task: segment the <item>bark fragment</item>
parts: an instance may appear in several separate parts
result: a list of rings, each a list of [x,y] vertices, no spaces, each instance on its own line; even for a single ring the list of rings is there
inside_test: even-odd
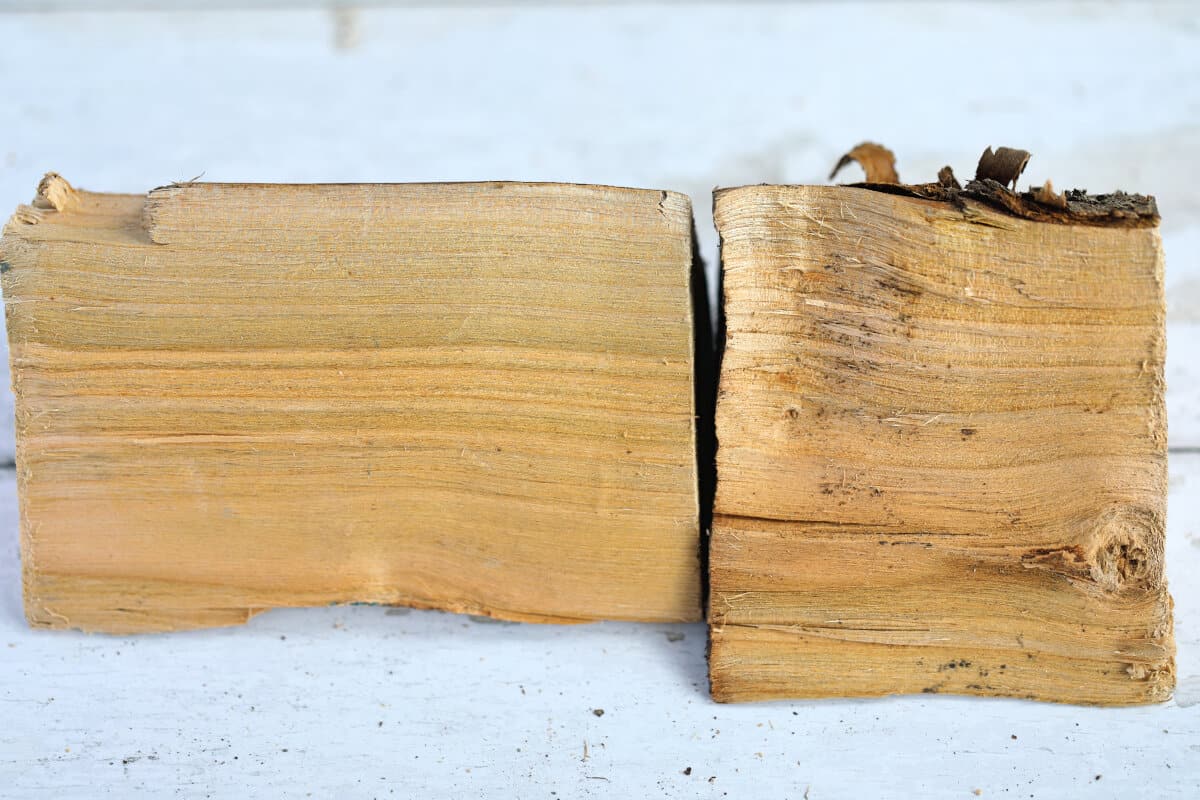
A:
[[[1030,153],[1024,150],[1006,147],[999,147],[994,152],[989,145],[982,154],[978,163],[975,176],[975,181],[994,180],[1004,186],[1010,185],[1015,190],[1018,179],[1026,167],[1031,157]]]
[[[841,157],[830,174],[829,180],[833,180],[840,170],[852,162],[856,162],[864,169],[867,183],[901,184],[895,168],[895,157],[892,151],[876,143],[870,142],[862,142]]]

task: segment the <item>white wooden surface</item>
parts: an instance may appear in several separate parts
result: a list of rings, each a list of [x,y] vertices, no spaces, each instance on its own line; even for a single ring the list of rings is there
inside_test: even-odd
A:
[[[945,162],[968,175],[984,145],[1010,144],[1033,150],[1028,181],[1153,192],[1160,200],[1167,259],[1170,439],[1173,450],[1168,566],[1177,603],[1180,687],[1174,702],[1155,708],[1103,710],[945,697],[721,707],[706,698],[703,626],[596,625],[570,628],[485,624],[450,615],[361,607],[269,612],[242,629],[129,639],[29,632],[21,617],[12,473],[0,477],[0,796],[481,796],[584,796],[925,797],[1061,797],[1200,797],[1200,454],[1200,405],[1200,15],[1194,3],[911,5],[900,3],[556,8],[539,6],[228,12],[0,14],[0,214],[29,199],[42,172],[54,168],[85,188],[134,192],[177,179],[304,181],[519,179],[571,180],[681,189],[693,196],[704,256],[715,261],[708,197],[712,186],[768,181],[821,182],[841,151],[867,137],[898,151],[902,178],[926,180]],[[11,456],[11,396],[0,399],[0,462]]]
[[[0,483],[0,709],[0,796],[71,798],[161,796],[466,797],[683,797],[824,798],[970,798],[977,788],[987,797],[1200,797],[1200,556],[1200,454],[1173,458],[1168,561],[1177,614],[1179,688],[1173,701],[1157,707],[1101,709],[948,696],[723,706],[707,699],[703,625],[598,624],[574,627],[482,623],[454,615],[377,607],[342,607],[268,612],[241,629],[130,638],[29,632],[20,616],[12,480]]]

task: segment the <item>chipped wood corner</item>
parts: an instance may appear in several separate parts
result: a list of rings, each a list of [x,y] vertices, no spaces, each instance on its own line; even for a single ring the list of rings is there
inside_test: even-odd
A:
[[[70,210],[78,204],[79,194],[66,179],[56,172],[47,172],[39,183],[36,195],[32,203],[33,207],[40,209],[52,209],[60,212]]]
[[[78,202],[78,193],[62,176],[55,172],[47,172],[39,182],[33,199],[27,204],[19,205],[4,228],[6,233],[10,226],[19,225],[35,225],[40,223],[47,211],[57,212],[73,208]]]

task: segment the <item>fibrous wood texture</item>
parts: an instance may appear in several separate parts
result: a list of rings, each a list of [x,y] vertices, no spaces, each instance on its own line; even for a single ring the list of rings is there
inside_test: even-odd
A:
[[[692,243],[689,200],[669,192],[548,184],[368,185],[295,186],[180,184],[136,196],[86,193],[48,175],[33,206],[21,208],[4,231],[3,282],[15,389],[26,611],[32,625],[123,632],[234,624],[263,608],[354,601],[414,605],[534,621],[691,620],[700,617],[699,545],[693,386]]]
[[[727,339],[717,408],[718,476],[710,566],[711,679],[714,696],[723,701],[919,692],[950,692],[1103,704],[1141,703],[1169,697],[1174,682],[1171,602],[1162,576],[1167,457],[1163,397],[1164,321],[1162,257],[1157,231],[1139,219],[1112,226],[1031,221],[965,198],[949,203],[849,187],[757,186],[718,192],[714,210],[722,244]]]

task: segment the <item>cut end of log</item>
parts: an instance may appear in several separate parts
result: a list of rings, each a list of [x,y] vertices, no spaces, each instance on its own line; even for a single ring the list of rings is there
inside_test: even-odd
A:
[[[595,620],[693,621],[702,618],[696,415],[706,417],[697,365],[710,346],[707,310],[692,308],[703,278],[695,259],[689,198],[676,192],[600,186],[518,183],[294,185],[179,183],[140,196],[85,192],[51,174],[28,209],[40,224],[6,227],[3,267],[8,336],[13,357],[27,614],[33,626],[123,632],[237,624],[259,609],[350,602],[409,605],[544,623]],[[53,424],[32,423],[49,406],[56,410]]]
[[[1063,193],[1067,209],[1013,192],[990,176],[957,190],[951,170],[943,170],[935,184],[850,187],[757,186],[719,193],[714,214],[722,245],[727,338],[716,419],[718,484],[709,560],[712,692],[719,701],[931,693],[990,695],[1098,705],[1150,704],[1169,697],[1174,677],[1171,605],[1163,572],[1167,474],[1162,389],[1164,319],[1161,246],[1144,198]],[[1086,230],[1041,222],[1097,225]]]

